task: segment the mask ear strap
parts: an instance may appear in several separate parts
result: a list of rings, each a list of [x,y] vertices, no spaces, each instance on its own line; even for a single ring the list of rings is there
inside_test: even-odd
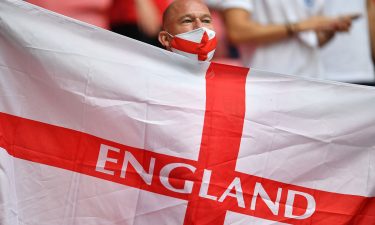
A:
[[[170,34],[168,31],[164,31],[172,38],[174,38],[174,35]]]

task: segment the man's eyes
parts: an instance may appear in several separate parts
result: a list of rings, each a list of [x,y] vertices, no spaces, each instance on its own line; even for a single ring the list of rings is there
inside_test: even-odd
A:
[[[194,21],[194,19],[192,18],[187,18],[185,19],[184,20],[183,18],[182,23],[193,23]],[[206,23],[209,24],[213,21],[209,18],[204,18],[206,19],[200,19],[202,23]]]
[[[192,23],[194,21],[191,19],[186,19],[182,20],[182,23]]]
[[[211,23],[211,19],[202,19],[202,23]]]

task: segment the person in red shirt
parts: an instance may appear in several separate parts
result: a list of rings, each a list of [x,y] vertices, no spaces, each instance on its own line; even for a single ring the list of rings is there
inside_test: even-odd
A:
[[[78,0],[80,1],[74,0],[27,0],[27,2],[31,3],[44,8],[75,19],[80,20],[87,23],[107,29],[109,28],[108,10],[110,6],[112,0]]]
[[[126,36],[137,40],[157,46],[160,46],[157,39],[158,33],[160,31],[162,20],[162,13],[168,6],[173,0],[113,0],[113,2],[110,11],[110,24],[112,31]]]

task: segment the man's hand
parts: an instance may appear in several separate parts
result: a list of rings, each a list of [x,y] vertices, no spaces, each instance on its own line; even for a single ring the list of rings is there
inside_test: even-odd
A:
[[[327,32],[325,31],[333,32],[331,31],[338,32],[346,32],[350,29],[352,22],[353,19],[358,18],[357,15],[345,15],[347,16],[335,17],[334,18],[323,16],[318,16],[312,17],[309,19],[296,24],[297,30],[299,32],[313,30],[311,31],[322,32]]]
[[[320,47],[321,47],[328,43],[335,35],[335,31],[323,30],[325,31],[321,30],[323,31],[317,31],[316,33],[318,38],[319,46]]]
[[[321,47],[328,43],[335,35],[335,33],[340,32],[347,32],[351,29],[352,21],[357,19],[361,17],[361,14],[349,14],[344,16],[336,17],[332,18],[323,16],[317,16],[296,24],[296,28],[298,32],[312,30],[316,32],[318,37],[319,42],[319,46]]]
[[[319,42],[321,46],[330,41],[336,32],[348,32],[351,26],[352,20],[359,18],[360,14],[351,14],[338,17],[315,16],[301,22],[289,24],[275,24],[263,25],[258,23],[251,19],[251,13],[243,9],[235,8],[225,10],[223,14],[229,40],[236,44],[247,43],[262,44],[273,43],[290,37],[304,31],[315,31],[318,35],[320,42]]]

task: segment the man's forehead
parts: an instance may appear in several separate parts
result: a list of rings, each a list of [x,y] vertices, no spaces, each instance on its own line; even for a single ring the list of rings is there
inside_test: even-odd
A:
[[[186,16],[191,17],[202,17],[207,15],[210,16],[210,12],[205,4],[198,0],[194,0],[188,1],[190,0],[186,0],[184,1],[176,1],[173,6],[170,10],[168,19],[179,19]]]
[[[190,18],[199,18],[210,17],[211,19],[211,15],[209,13],[205,12],[198,12],[194,13],[190,13],[184,14],[179,16],[178,19],[182,19],[187,17]]]

